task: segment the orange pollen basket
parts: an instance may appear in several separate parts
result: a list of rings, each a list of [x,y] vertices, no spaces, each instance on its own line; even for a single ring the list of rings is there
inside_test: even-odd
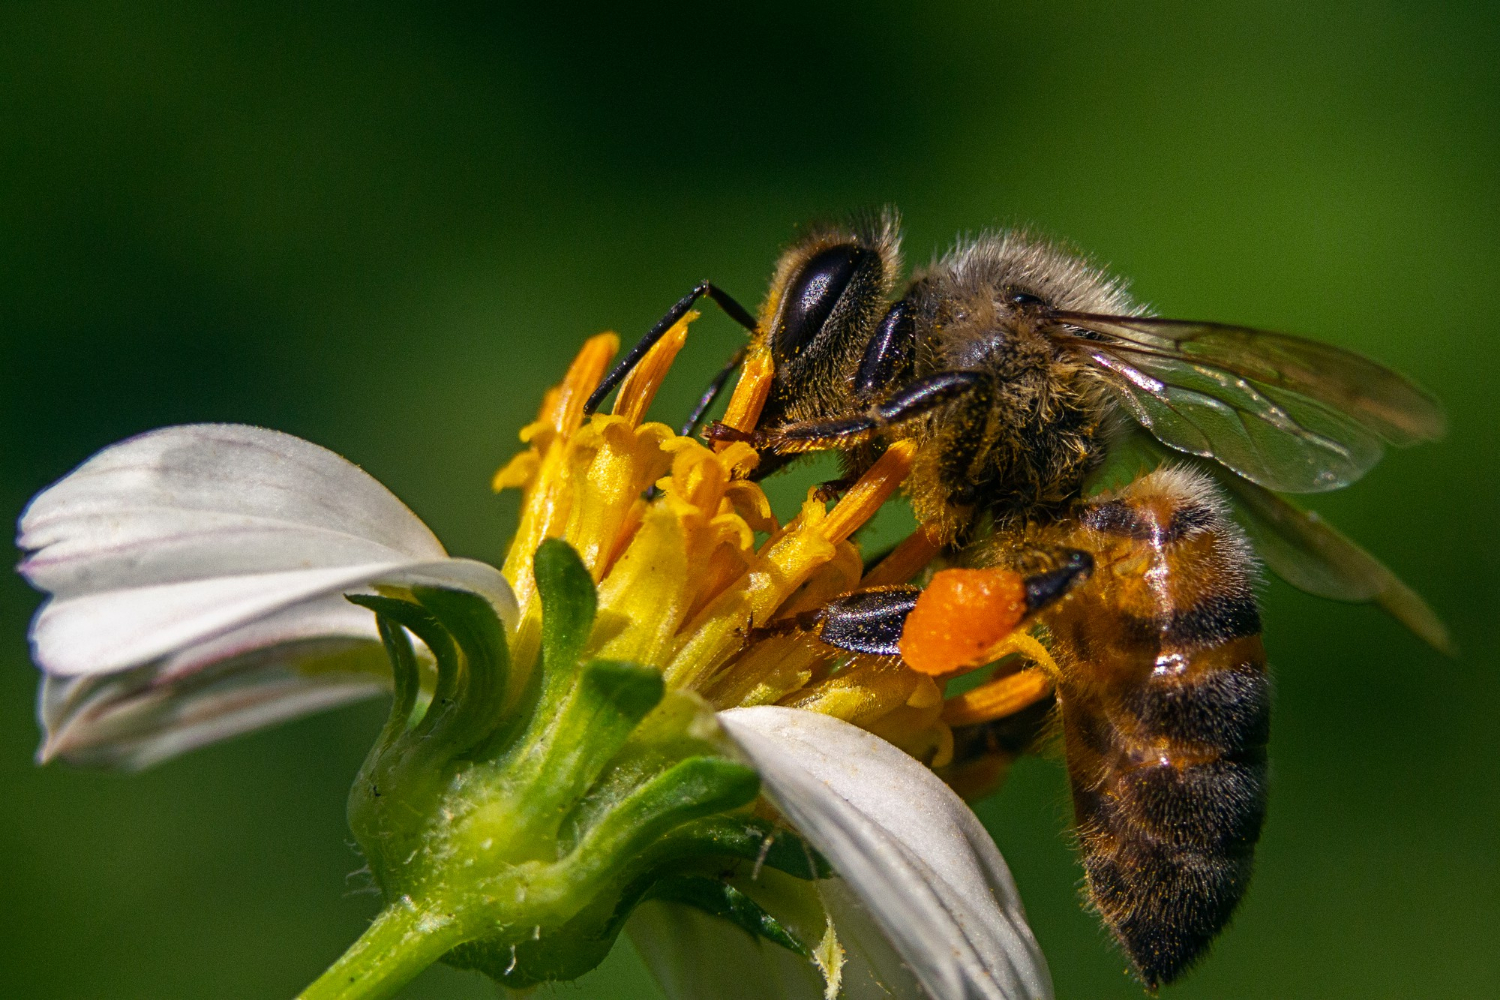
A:
[[[908,617],[899,647],[903,659],[913,670],[936,677],[978,667],[994,660],[990,650],[1012,634],[1026,612],[1023,577],[1013,571],[998,569],[946,569],[935,574]]]

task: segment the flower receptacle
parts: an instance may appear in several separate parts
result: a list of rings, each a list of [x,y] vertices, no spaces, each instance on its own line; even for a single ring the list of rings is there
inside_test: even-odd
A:
[[[668,897],[727,915],[786,947],[802,948],[754,905],[699,872],[714,857],[755,860],[807,879],[826,874],[794,837],[772,837],[770,825],[747,810],[759,794],[759,779],[719,734],[710,709],[693,695],[668,691],[659,670],[585,655],[597,607],[594,585],[578,555],[563,541],[549,541],[538,549],[533,567],[542,606],[540,653],[535,664],[512,664],[504,627],[485,601],[461,592],[419,587],[350,599],[375,611],[396,678],[391,713],[350,792],[349,823],[388,905],[361,940],[304,997],[382,997],[439,956],[515,987],[576,977],[602,961],[637,902]],[[427,647],[420,658],[410,635]]]

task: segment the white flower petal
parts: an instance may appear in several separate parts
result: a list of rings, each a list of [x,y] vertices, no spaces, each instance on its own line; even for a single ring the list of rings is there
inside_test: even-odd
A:
[[[37,757],[43,762],[56,758],[79,764],[137,770],[202,745],[289,719],[375,695],[389,688],[389,667],[371,614],[336,595],[297,606],[145,666],[111,674],[44,677],[38,699],[38,718],[46,735]]]
[[[50,674],[65,676],[117,672],[186,650],[298,604],[335,594],[365,590],[375,584],[430,584],[482,592],[514,620],[514,603],[507,586],[495,568],[476,561],[447,558],[435,561],[388,562],[318,569],[232,575],[141,587],[115,589],[48,602],[37,615],[31,632],[35,662]]]
[[[912,968],[904,962],[875,918],[842,877],[837,877],[816,883],[820,900],[835,928],[839,944],[846,954],[842,972],[842,1000],[922,1000],[929,996],[917,979]]]
[[[371,542],[390,552],[387,558],[437,559],[446,553],[425,525],[389,491],[352,463],[325,448],[284,433],[242,425],[202,424],[159,429],[105,448],[33,500],[21,518],[18,547],[35,553],[22,570],[45,575],[36,585],[58,594],[220,575],[226,571],[251,572],[379,561],[371,555],[350,558],[344,545],[368,552]],[[156,550],[164,546],[177,552],[159,574],[153,571]],[[302,532],[305,547],[296,550],[282,543],[292,531]],[[237,566],[226,566],[242,543],[249,550]],[[258,536],[271,533],[262,553],[254,552]],[[191,558],[197,551],[208,558],[201,563]],[[241,539],[231,529],[239,527],[249,539]]]
[[[1049,998],[1053,994],[1045,961],[1027,925],[1015,885],[989,835],[963,801],[926,768],[884,740],[832,717],[800,710],[766,706],[720,712],[720,723],[756,767],[773,802],[846,881],[934,1000]]]
[[[446,586],[480,593],[512,627],[517,613],[514,597],[498,569],[476,561],[450,558],[421,520],[372,477],[332,452],[284,433],[237,425],[192,425],[155,431],[105,449],[34,499],[21,519],[18,545],[29,554],[18,570],[34,585],[52,594],[32,623],[33,658],[47,674],[38,711],[48,735],[40,755],[139,766],[209,741],[377,692],[389,684],[372,615],[347,603],[341,595],[381,584]]]

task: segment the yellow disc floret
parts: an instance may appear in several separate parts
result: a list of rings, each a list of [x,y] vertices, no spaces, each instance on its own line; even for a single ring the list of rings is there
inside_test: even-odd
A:
[[[520,437],[528,447],[497,473],[493,486],[522,490],[520,525],[503,567],[520,603],[521,623],[513,643],[514,687],[522,684],[537,655],[540,613],[530,564],[543,539],[563,538],[577,551],[598,585],[599,606],[589,654],[660,668],[669,689],[696,693],[716,709],[759,704],[785,704],[834,715],[878,733],[936,766],[945,762],[952,745],[936,684],[893,658],[855,657],[797,633],[767,627],[863,586],[903,582],[922,569],[937,549],[920,531],[867,574],[852,535],[896,492],[910,467],[914,451],[908,442],[895,444],[831,510],[813,492],[788,524],[779,525],[761,488],[747,478],[759,458],[741,442],[714,449],[643,417],[697,314],[689,313],[655,345],[622,385],[612,412],[584,417],[583,407],[619,346],[613,333],[591,337]]]

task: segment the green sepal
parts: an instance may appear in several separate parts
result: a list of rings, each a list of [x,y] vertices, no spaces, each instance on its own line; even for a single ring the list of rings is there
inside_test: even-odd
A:
[[[504,627],[487,599],[471,592],[431,587],[413,587],[413,595],[451,637],[462,654],[461,672],[451,692],[454,708],[445,722],[446,734],[433,736],[468,751],[492,733],[503,718],[510,663]]]
[[[710,815],[735,809],[753,802],[759,794],[759,776],[752,768],[726,759],[711,757],[694,757],[680,762],[648,781],[612,809],[582,838],[576,851],[582,857],[602,858],[634,855],[682,824]]]
[[[533,556],[533,572],[542,609],[539,663],[527,674],[509,721],[497,728],[475,755],[491,759],[517,753],[521,748],[535,744],[549,719],[556,713],[573,680],[592,631],[597,609],[597,592],[588,570],[571,546],[560,539],[546,539]]]
[[[391,721],[410,715],[406,725],[420,738],[423,755],[449,758],[470,750],[487,738],[502,721],[509,659],[504,629],[488,600],[471,592],[431,587],[415,587],[409,599],[387,595],[350,595],[348,600],[376,612],[379,621],[396,624],[419,637],[432,653],[437,665],[437,678],[425,711],[413,712],[416,696],[412,668],[416,661],[408,640],[383,624],[381,634],[392,662],[396,692]]]
[[[535,717],[534,732],[516,753],[512,780],[533,788],[527,808],[540,818],[551,817],[550,829],[556,831],[564,813],[573,808],[628,740],[633,730],[661,700],[666,690],[659,671],[618,661],[593,660],[577,668],[573,685],[552,718]]]
[[[444,961],[456,966],[481,971],[510,988],[523,989],[541,982],[572,979],[595,967],[606,956],[630,914],[660,880],[721,852],[723,845],[707,837],[675,834],[698,827],[704,816],[743,807],[758,794],[758,776],[749,768],[727,760],[703,757],[686,760],[664,772],[606,813],[567,856],[569,880],[598,887],[588,902],[564,924],[534,938],[504,933],[471,941],[451,951]]]
[[[429,612],[411,600],[384,595],[346,595],[346,600],[376,613],[381,636],[392,665],[395,697],[392,707],[391,722],[402,721],[402,730],[418,725],[431,703],[421,703],[421,671],[406,631],[417,635],[433,654],[439,677],[446,671],[451,674],[457,670],[456,650],[451,639]]]
[[[589,571],[572,547],[560,539],[548,539],[540,545],[533,558],[533,570],[542,607],[541,644],[545,687],[551,689],[566,683],[567,675],[581,658],[593,627],[597,609],[597,593]]]
[[[377,612],[377,628],[392,668],[393,676],[393,698],[386,725],[377,741],[377,746],[387,743],[412,724],[414,711],[421,692],[421,668],[406,631],[400,624],[387,615],[381,613],[383,603],[396,604],[402,603],[388,598],[358,595],[347,598],[352,602]]]
[[[444,959],[451,965],[480,971],[511,989],[524,989],[542,982],[572,979],[594,968],[606,957],[638,904],[656,897],[653,891],[659,882],[685,874],[710,879],[727,869],[739,877],[767,883],[769,870],[784,871],[803,881],[815,867],[823,878],[831,874],[825,862],[788,831],[778,831],[772,851],[762,849],[771,823],[742,814],[715,816],[686,823],[631,860],[615,877],[616,892],[601,892],[569,922],[542,937],[518,942],[513,951],[499,941],[477,941],[458,947]]]
[[[728,921],[756,936],[772,942],[806,959],[813,958],[810,949],[780,922],[742,891],[721,880],[702,876],[680,875],[660,879],[647,894],[645,898],[684,904]]]

